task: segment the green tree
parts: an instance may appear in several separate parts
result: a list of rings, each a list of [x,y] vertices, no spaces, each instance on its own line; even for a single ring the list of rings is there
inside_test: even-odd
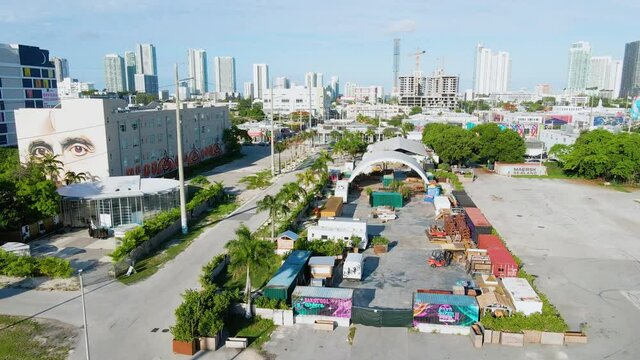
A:
[[[252,316],[251,303],[252,280],[255,280],[258,273],[267,269],[274,263],[275,256],[273,252],[273,244],[267,241],[256,239],[246,225],[241,225],[236,231],[236,238],[228,242],[225,246],[229,253],[230,259],[230,270],[236,279],[246,276],[245,294],[247,298],[248,309],[247,314],[248,319]]]
[[[383,135],[385,139],[385,140],[391,138],[392,138],[396,136],[396,132],[394,129],[390,128],[385,128],[383,131]]]
[[[414,115],[423,113],[422,112],[422,107],[419,106],[415,106],[411,108],[409,115]]]
[[[315,182],[317,176],[315,172],[311,169],[308,169],[304,171],[304,172],[296,174],[296,177],[298,181],[306,187],[309,188],[309,186]]]
[[[71,171],[67,171],[64,176],[64,181],[66,185],[70,185],[70,184],[82,182],[87,180],[87,175],[83,172],[76,173],[76,172]]]
[[[274,146],[274,150],[278,155],[278,173],[281,173],[282,166],[281,163],[281,153],[285,151],[287,148],[287,147],[286,143],[282,141],[277,141]]]
[[[63,170],[63,166],[64,166],[63,162],[59,160],[59,155],[55,154],[47,153],[41,157],[37,157],[33,159],[41,163],[43,167],[44,172],[48,178],[54,181],[57,181],[60,171]]]
[[[158,98],[157,94],[137,93],[136,92],[135,97],[136,104],[147,105],[152,102],[158,100]]]
[[[359,134],[354,132],[344,131],[341,138],[334,145],[334,153],[339,154],[346,154],[350,155],[354,160],[357,155],[366,151],[367,144],[366,143]]]
[[[423,130],[423,142],[437,153],[443,162],[451,164],[461,164],[469,161],[472,157],[477,146],[477,140],[475,135],[470,132],[455,125],[439,124],[427,124]]]
[[[277,197],[278,196],[265,195],[265,197],[256,203],[258,211],[268,211],[271,221],[271,239],[275,241],[275,228],[278,215],[283,215],[287,214],[290,210],[283,200]]]
[[[518,162],[522,161],[526,151],[524,140],[514,131],[510,129],[501,129],[496,123],[486,123],[474,127],[471,131],[476,134],[477,138],[477,160],[482,163],[499,161],[502,162]]]

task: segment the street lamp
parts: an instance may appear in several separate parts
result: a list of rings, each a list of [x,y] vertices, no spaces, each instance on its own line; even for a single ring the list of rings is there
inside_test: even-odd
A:
[[[83,314],[83,321],[85,337],[85,341],[86,359],[90,360],[89,340],[88,335],[88,330],[86,314],[86,310],[84,292],[83,282],[82,275],[82,269],[79,269],[78,272],[80,286],[81,292],[82,312]]]
[[[178,164],[179,184],[180,208],[182,234],[188,234],[188,228],[186,210],[186,199],[184,181],[183,153],[182,146],[182,130],[180,112],[180,94],[179,83],[182,81],[193,79],[192,77],[180,80],[178,76],[178,65],[176,62],[175,67],[175,80],[176,92],[175,96],[176,108],[176,128]]]

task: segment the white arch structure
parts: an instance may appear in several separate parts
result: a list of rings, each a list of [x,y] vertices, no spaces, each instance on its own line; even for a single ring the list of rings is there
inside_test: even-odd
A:
[[[365,154],[362,160],[354,170],[349,178],[349,182],[353,182],[354,178],[363,172],[370,166],[377,163],[386,162],[394,162],[401,163],[408,166],[413,170],[417,172],[426,184],[428,184],[428,177],[416,159],[403,153],[395,151],[380,151],[382,152],[369,153]]]

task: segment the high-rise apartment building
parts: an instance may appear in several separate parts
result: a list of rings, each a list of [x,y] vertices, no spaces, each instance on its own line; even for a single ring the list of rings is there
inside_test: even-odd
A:
[[[135,52],[131,51],[126,51],[124,54],[126,73],[126,87],[128,92],[132,93],[136,91],[135,83],[136,65],[136,57]]]
[[[640,96],[640,41],[626,43],[622,69],[621,82],[620,97],[624,98],[629,97]]]
[[[56,79],[59,82],[63,81],[66,78],[70,77],[69,70],[68,60],[64,58],[54,57],[53,56],[52,60],[54,64]]]
[[[157,66],[156,47],[152,44],[138,44],[136,51],[136,73],[141,74],[154,75],[158,76]]]
[[[590,69],[588,81],[587,88],[591,89],[604,90],[613,90],[609,88],[610,82],[610,77],[612,58],[609,56],[596,56],[590,58]]]
[[[590,44],[588,42],[580,41],[572,44],[569,50],[569,61],[568,70],[567,91],[572,92],[583,91],[587,86],[590,72],[591,52]]]
[[[286,77],[278,77],[275,79],[275,83],[274,88],[281,89],[289,89],[290,87],[290,80]]]
[[[124,59],[120,56],[116,54],[107,54],[104,59],[104,67],[105,87],[108,92],[122,92],[126,90],[125,67]]]
[[[243,97],[246,99],[252,99],[253,97],[253,83],[251,82],[244,82],[243,91]]]
[[[336,100],[338,98],[340,90],[339,81],[339,77],[337,76],[332,76],[330,80],[330,86],[332,94],[332,100]]]
[[[228,56],[223,56],[221,57],[215,57],[214,60],[215,69],[216,87],[216,92],[221,93],[236,93],[236,81],[235,58]]]
[[[135,74],[135,87],[138,93],[144,93],[154,95],[158,94],[158,77],[154,75],[139,74]]]
[[[316,73],[316,87],[324,87],[324,81],[323,74],[321,73]]]
[[[354,83],[348,82],[346,82],[344,88],[344,96],[350,98],[355,97],[355,88],[358,86]]]
[[[613,90],[613,95],[612,93],[613,98],[619,98],[620,94],[621,85],[622,77],[623,62],[620,60],[613,60],[611,64],[609,80],[609,84],[608,88]]]
[[[205,94],[208,90],[207,55],[205,49],[188,49],[188,64],[190,88],[194,94]]]
[[[480,44],[477,44],[476,51],[474,77],[474,93],[487,95],[493,93],[503,93],[508,91],[510,85],[511,75],[511,58],[508,52],[501,51],[496,53]]]
[[[269,79],[269,72],[267,64],[253,64],[253,97],[260,99],[264,99],[267,94],[265,90],[270,88]]]
[[[305,87],[310,88],[308,87],[315,88],[317,85],[317,74],[314,72],[307,72],[305,75]]]
[[[49,51],[38,47],[14,44],[0,44],[0,146],[15,146],[17,142],[15,119],[15,110],[22,108],[45,108],[52,107],[58,104],[57,83],[54,63],[49,60]]]
[[[439,108],[451,110],[455,109],[457,105],[457,96],[459,88],[459,76],[445,75],[443,69],[438,69],[431,76],[426,79],[426,106],[432,108]]]

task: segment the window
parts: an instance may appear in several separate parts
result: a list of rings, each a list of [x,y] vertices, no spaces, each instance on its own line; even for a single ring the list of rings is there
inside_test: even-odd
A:
[[[139,122],[135,121],[131,123],[131,126],[132,130],[137,130],[138,126],[138,123]]]
[[[27,77],[31,77],[31,69],[29,68],[23,68],[23,76]]]
[[[121,132],[126,132],[126,124],[121,124],[119,125]]]
[[[37,78],[41,77],[41,73],[40,69],[34,69],[36,68],[32,69],[31,70],[31,77],[39,77]]]
[[[128,139],[124,138],[122,139],[121,140],[121,149],[128,149],[128,145],[127,140]]]
[[[5,124],[0,124],[0,133],[6,133],[8,132],[7,127],[7,125]]]
[[[0,110],[5,110],[5,108],[4,101],[0,101]]]
[[[44,79],[43,81],[42,79],[43,85],[44,88],[49,88],[50,83],[48,79]]]
[[[282,99],[281,102],[284,103],[289,103],[290,101],[290,99]]]
[[[0,145],[4,145],[7,144],[7,136],[5,135],[0,135]]]
[[[205,126],[201,126],[201,133],[205,133],[206,131],[206,130]]]
[[[303,99],[296,99],[296,103],[302,103],[303,101]]]
[[[33,81],[30,79],[22,79],[22,84],[24,88],[29,88],[33,87]]]
[[[157,137],[157,139],[159,143],[163,142],[163,134],[158,134]]]
[[[38,108],[44,108],[43,101],[41,100],[36,100],[35,103],[35,107]]]
[[[137,147],[139,144],[139,140],[137,137],[133,139],[133,147]]]
[[[29,101],[25,101],[25,107],[28,108],[35,108],[35,102],[31,100],[27,100]]]

